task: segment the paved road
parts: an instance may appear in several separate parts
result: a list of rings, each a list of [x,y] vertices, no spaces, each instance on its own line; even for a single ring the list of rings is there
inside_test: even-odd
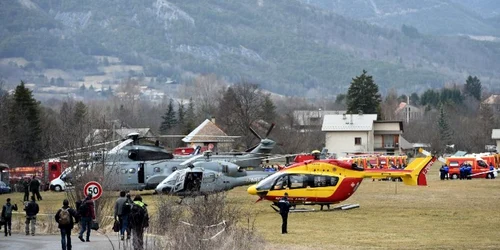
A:
[[[49,250],[61,249],[60,235],[43,235],[27,236],[24,234],[12,234],[12,236],[5,237],[3,233],[3,227],[0,236],[0,249],[4,250],[37,249],[51,249]],[[119,241],[116,235],[110,236],[110,239],[98,233],[92,232],[91,239],[90,237],[91,242],[81,242],[76,235],[72,235],[72,250],[81,250],[88,249],[101,250],[124,249],[124,242]],[[130,247],[125,249],[131,249]]]

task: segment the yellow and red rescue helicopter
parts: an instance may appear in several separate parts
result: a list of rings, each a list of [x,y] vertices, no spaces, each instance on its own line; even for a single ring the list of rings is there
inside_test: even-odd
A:
[[[404,169],[364,169],[356,164],[352,164],[344,161],[334,159],[310,160],[292,165],[280,171],[269,176],[257,184],[250,186],[247,190],[248,194],[257,195],[260,197],[258,201],[265,199],[271,201],[276,202],[283,197],[285,192],[289,195],[288,199],[292,205],[297,205],[301,204],[310,205],[327,205],[339,203],[349,198],[357,189],[364,178],[401,178],[404,184],[409,185],[427,185],[426,175],[428,168],[435,162],[436,158],[424,150],[418,150],[426,156],[424,157],[416,158]]]

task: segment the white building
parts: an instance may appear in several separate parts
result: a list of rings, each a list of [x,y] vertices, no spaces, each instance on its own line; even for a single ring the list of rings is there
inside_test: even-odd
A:
[[[400,138],[403,131],[403,125],[402,121],[377,121],[377,114],[340,114],[338,115],[325,115],[322,130],[326,135],[325,145],[329,152],[336,155],[338,157],[342,157],[349,153],[378,152],[386,154],[401,154]]]
[[[319,109],[317,110],[294,110],[293,115],[294,121],[296,122],[293,126],[298,129],[302,132],[309,131],[316,131],[322,126],[323,122],[323,117],[326,115],[337,114],[342,114],[347,111],[329,110],[323,110]]]
[[[496,148],[497,152],[500,152],[500,129],[493,129],[492,132],[492,139],[495,140],[496,140]]]

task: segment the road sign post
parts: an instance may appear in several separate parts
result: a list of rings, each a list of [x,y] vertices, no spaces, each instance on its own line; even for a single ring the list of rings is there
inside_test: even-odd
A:
[[[85,197],[89,195],[87,194],[91,194],[92,196],[92,200],[96,200],[100,198],[103,192],[103,188],[98,182],[92,181],[90,182],[89,182],[84,186],[84,190],[83,190]]]

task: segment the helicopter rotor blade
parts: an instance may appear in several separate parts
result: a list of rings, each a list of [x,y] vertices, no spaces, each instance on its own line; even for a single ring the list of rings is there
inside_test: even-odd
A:
[[[272,130],[275,126],[275,125],[276,124],[272,123],[265,136],[265,138],[267,138]]]
[[[257,133],[253,128],[249,127],[250,130],[258,139],[262,140],[262,137],[259,135]]]

